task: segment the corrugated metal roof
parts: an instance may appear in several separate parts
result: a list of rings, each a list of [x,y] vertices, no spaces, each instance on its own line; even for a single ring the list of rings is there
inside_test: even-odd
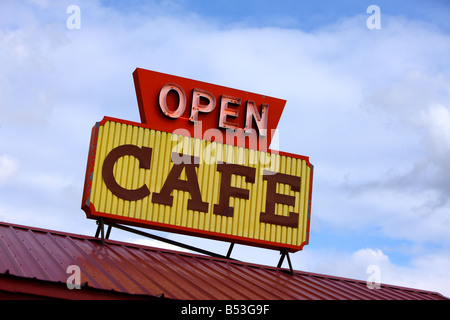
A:
[[[382,284],[379,290],[367,288],[365,281],[342,278],[299,271],[294,271],[294,277],[277,268],[230,260],[137,245],[109,240],[102,246],[98,238],[4,223],[0,223],[0,275],[9,275],[39,281],[58,282],[65,283],[69,276],[66,272],[69,265],[79,265],[81,272],[81,283],[86,287],[123,293],[157,297],[162,295],[166,298],[202,300],[215,299],[259,299],[263,300],[302,299],[430,299],[434,300],[447,299],[439,293]]]

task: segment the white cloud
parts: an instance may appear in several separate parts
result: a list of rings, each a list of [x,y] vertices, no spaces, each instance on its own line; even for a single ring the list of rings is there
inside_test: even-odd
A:
[[[442,104],[435,104],[426,109],[421,110],[416,120],[417,124],[423,126],[427,132],[427,145],[433,158],[446,161],[450,155],[450,110]],[[449,92],[450,94],[450,87]]]
[[[128,242],[137,244],[150,247],[154,247],[162,249],[166,249],[181,252],[185,252],[196,253],[187,249],[177,246],[164,242],[156,240],[143,238],[133,238],[128,240]]]
[[[438,292],[450,298],[450,257],[449,252],[445,250],[433,253],[426,253],[418,256],[408,265],[401,265],[393,263],[390,259],[388,255],[378,248],[364,248],[351,252],[336,250],[320,250],[308,249],[295,255],[291,258],[296,269],[355,279],[372,282],[373,269],[370,269],[371,266],[377,266],[379,273],[379,279],[380,283]]]
[[[47,7],[50,3],[50,1],[48,0],[29,0],[27,1],[33,4],[35,4],[42,7]]]
[[[8,155],[0,155],[0,186],[3,184],[7,183],[13,176],[15,176],[18,171],[19,166],[18,165],[17,160]]]

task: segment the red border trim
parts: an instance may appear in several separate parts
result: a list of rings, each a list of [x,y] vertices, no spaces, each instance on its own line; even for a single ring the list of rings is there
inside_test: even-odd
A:
[[[90,206],[90,198],[92,183],[92,176],[94,168],[95,162],[96,152],[98,140],[98,134],[100,123],[96,123],[96,124],[92,129],[89,149],[87,163],[83,193],[82,200],[82,208],[89,216]]]

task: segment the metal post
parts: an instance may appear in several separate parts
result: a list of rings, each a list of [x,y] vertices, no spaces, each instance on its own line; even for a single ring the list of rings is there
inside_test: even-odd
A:
[[[103,247],[104,243],[104,238],[105,240],[104,233],[104,221],[102,217],[100,220],[101,236],[101,244]]]
[[[283,250],[281,250],[280,253],[281,256],[277,266],[277,268],[280,268],[284,260],[286,253],[287,250],[285,249]]]
[[[111,232],[112,226],[110,225],[108,225],[108,227],[105,238],[108,239],[109,239],[110,234]]]
[[[233,249],[235,243],[231,243],[227,253],[226,258],[230,258],[231,253]]]
[[[96,239],[99,235],[100,231],[100,224],[99,220],[96,221],[97,227],[95,235]]]
[[[116,228],[144,236],[160,241],[174,245],[180,247],[207,255],[218,258],[226,258],[232,260],[236,260],[231,258],[205,250],[185,244],[172,240],[161,237],[138,230],[122,225],[114,223],[109,224]]]
[[[290,272],[288,273],[292,276],[294,276],[294,273],[291,261],[287,249],[284,249],[280,251],[281,256],[277,266],[277,268],[280,268],[283,262],[285,257],[287,257],[289,268]]]
[[[289,255],[289,254],[286,250],[286,254],[287,258],[290,271],[290,275],[293,276],[294,276],[294,273],[291,261]]]
[[[103,218],[100,218],[97,222],[98,226],[95,235],[95,237],[99,237],[99,234],[101,234],[101,237],[100,242],[103,247],[104,243],[104,238],[105,240],[104,231],[104,222]]]

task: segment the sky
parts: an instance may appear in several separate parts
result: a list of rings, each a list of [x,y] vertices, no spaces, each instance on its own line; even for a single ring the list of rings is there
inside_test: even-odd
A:
[[[61,1],[39,0],[19,1],[1,0],[0,5],[0,221],[86,235],[95,235],[96,222],[87,219],[80,207],[91,129],[96,122],[107,116],[140,122],[132,72],[138,67],[262,94],[287,100],[279,125],[279,150],[307,156],[314,166],[310,238],[303,250],[290,255],[294,269],[363,280],[369,280],[376,265],[381,283],[438,291],[450,298],[450,113],[450,5],[445,1],[280,1],[202,1],[198,0],[148,1]],[[235,245],[232,258],[275,267],[280,256],[278,251]],[[223,254],[227,253],[228,243],[147,230],[157,235]],[[113,229],[110,239],[150,245],[165,245],[136,235]],[[79,8],[78,20],[73,20],[72,4]],[[376,4],[380,10],[378,17],[367,8]],[[375,17],[380,24],[374,29]]]

